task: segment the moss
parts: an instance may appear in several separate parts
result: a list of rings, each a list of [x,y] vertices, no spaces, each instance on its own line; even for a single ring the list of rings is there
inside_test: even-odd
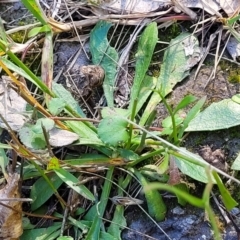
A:
[[[27,40],[27,36],[25,31],[20,31],[10,34],[10,36],[14,42],[19,43],[23,43]]]
[[[230,72],[229,73],[228,80],[230,83],[240,83],[240,71],[239,67],[235,64],[233,63],[229,63],[231,62],[223,60],[221,61],[220,61],[219,65],[221,69],[221,70],[226,71]]]

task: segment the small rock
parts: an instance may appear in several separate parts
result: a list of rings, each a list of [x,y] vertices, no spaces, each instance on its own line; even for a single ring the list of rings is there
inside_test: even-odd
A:
[[[186,212],[180,207],[179,206],[175,207],[173,210],[172,208],[172,213],[176,215],[182,215]]]

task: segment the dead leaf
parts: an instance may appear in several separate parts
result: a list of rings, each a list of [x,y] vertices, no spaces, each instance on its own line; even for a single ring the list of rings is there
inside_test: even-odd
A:
[[[27,102],[12,89],[8,86],[9,82],[6,77],[3,76],[0,80],[0,113],[5,119],[8,123],[14,132],[15,131],[19,131],[26,121],[26,117],[22,114],[26,111],[26,108]],[[7,129],[5,128],[7,128],[0,118],[0,127]]]
[[[169,6],[169,7],[173,5],[173,1],[171,0],[124,0],[118,1],[114,0],[110,1],[89,0],[90,2],[94,2],[100,7],[107,10],[112,11],[116,13],[125,13],[123,12],[132,13],[147,13],[155,11],[159,9],[165,8]],[[178,6],[175,6],[175,10],[176,12],[180,12],[182,10],[177,7],[180,5],[185,7],[186,8],[198,8],[203,9],[207,12],[212,15],[215,15],[220,10],[220,6],[218,2],[213,0],[194,0],[196,1],[190,0],[176,0],[177,3],[178,1]]]
[[[49,141],[50,145],[54,147],[60,147],[68,145],[79,139],[79,135],[75,133],[66,130],[62,130],[57,128],[54,128],[49,131],[49,137],[50,135]]]
[[[231,16],[237,11],[235,10],[239,10],[240,6],[240,1],[238,0],[218,0],[221,7],[227,14],[229,16]]]
[[[4,207],[1,203],[0,205],[0,240],[11,240],[18,239],[21,235],[23,231],[22,226],[22,203],[19,201],[6,201],[2,202],[5,206]],[[6,186],[0,190],[0,198],[20,198],[19,188],[19,184],[18,184],[20,177],[18,173],[14,173],[9,175]],[[7,207],[6,206],[9,206],[9,208]]]

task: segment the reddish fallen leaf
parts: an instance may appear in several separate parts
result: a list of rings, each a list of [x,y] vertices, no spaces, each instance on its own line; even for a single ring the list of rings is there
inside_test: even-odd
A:
[[[21,236],[23,231],[22,226],[22,203],[18,201],[2,201],[4,202],[0,202],[0,240],[13,240],[17,239]],[[20,177],[18,173],[14,173],[14,174],[9,175],[6,186],[1,189],[0,192],[0,198],[10,199],[15,198],[20,198],[19,187],[19,181]]]

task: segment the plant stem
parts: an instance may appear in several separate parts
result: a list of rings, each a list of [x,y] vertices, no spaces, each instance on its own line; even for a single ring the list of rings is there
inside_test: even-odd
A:
[[[173,131],[172,136],[173,134],[174,144],[177,144],[179,141],[177,135],[177,129],[174,116],[173,112],[171,108],[164,97],[163,97],[161,93],[159,91],[159,94],[162,99],[163,103],[167,109],[171,118]]]
[[[129,139],[127,144],[126,149],[129,149],[131,145],[132,134],[133,130],[133,124],[129,124]],[[132,112],[131,111],[131,116],[130,120],[133,121],[134,121],[135,113],[136,113],[137,103],[138,100],[136,98],[133,103]]]
[[[141,152],[143,149],[145,144],[145,140],[147,135],[147,132],[143,132],[140,143],[136,150],[137,153],[141,153]],[[154,109],[150,114],[149,118],[148,118],[145,126],[146,130],[149,130],[149,128],[155,117],[157,112],[156,113],[156,109]]]
[[[152,157],[160,153],[165,151],[165,149],[161,148],[163,149],[159,149],[150,153],[148,153],[142,156],[138,159],[132,162],[127,165],[128,167],[132,167],[136,165],[142,161]]]

